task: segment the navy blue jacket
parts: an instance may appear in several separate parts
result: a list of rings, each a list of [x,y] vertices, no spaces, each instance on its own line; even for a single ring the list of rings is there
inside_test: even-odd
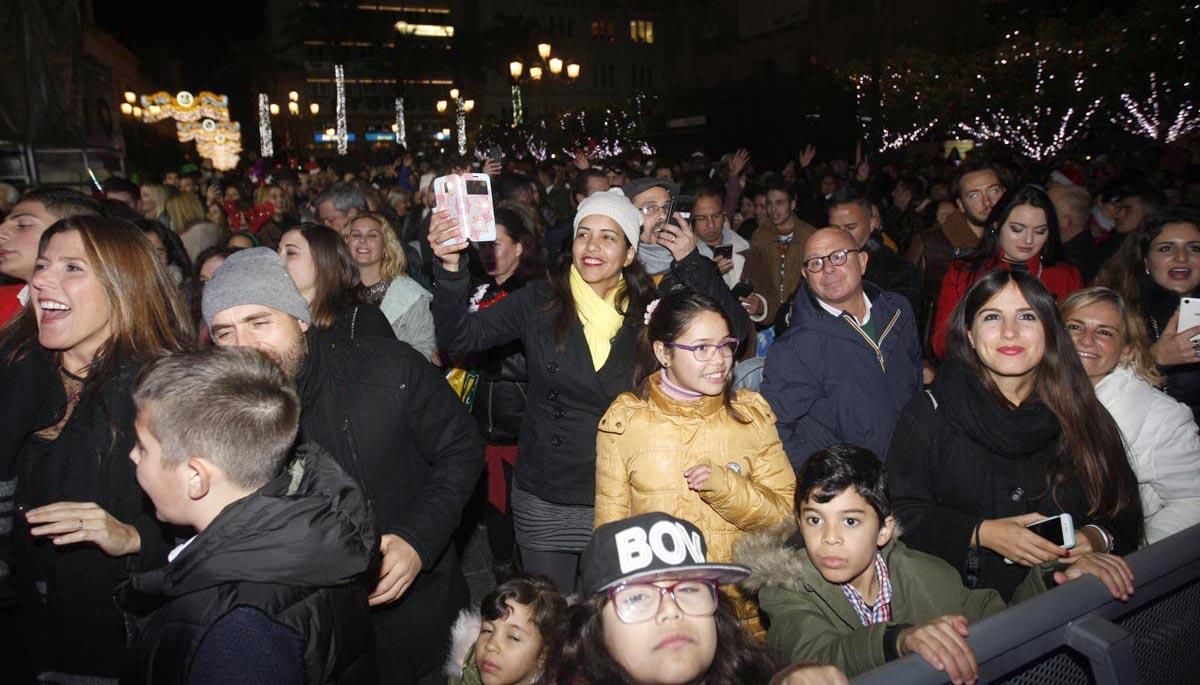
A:
[[[788,331],[771,346],[766,362],[761,392],[777,416],[777,428],[791,463],[798,468],[812,453],[837,443],[851,443],[868,448],[884,459],[898,415],[921,388],[920,349],[916,322],[907,299],[864,282],[864,290],[871,303],[870,322],[876,329],[878,344],[869,337],[847,313],[837,318],[821,308],[805,282],[796,292]]]

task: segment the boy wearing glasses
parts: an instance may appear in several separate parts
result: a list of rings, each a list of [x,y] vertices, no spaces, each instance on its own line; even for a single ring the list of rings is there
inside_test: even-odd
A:
[[[778,418],[777,428],[791,463],[798,469],[812,453],[838,443],[858,444],[885,456],[898,414],[921,387],[920,348],[916,323],[911,307],[904,297],[880,289],[862,278],[869,259],[846,230],[828,227],[815,232],[803,245],[803,283],[796,292],[787,332],[773,343],[766,359],[761,391]]]

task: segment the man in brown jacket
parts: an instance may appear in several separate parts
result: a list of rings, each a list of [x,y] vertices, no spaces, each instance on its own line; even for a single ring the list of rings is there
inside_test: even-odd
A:
[[[796,203],[795,189],[780,178],[772,178],[766,185],[767,211],[767,222],[756,230],[750,243],[759,250],[764,259],[773,297],[778,306],[789,301],[801,282],[803,269],[803,244],[817,229],[795,215]],[[780,313],[779,309],[774,309],[771,323]]]

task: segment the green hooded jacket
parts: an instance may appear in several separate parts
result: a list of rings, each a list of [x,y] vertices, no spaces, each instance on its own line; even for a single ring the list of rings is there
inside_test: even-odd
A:
[[[999,593],[992,589],[968,589],[961,583],[960,574],[942,559],[907,548],[896,536],[882,551],[887,564],[893,592],[892,621],[864,627],[839,585],[826,581],[812,563],[794,526],[770,532],[747,535],[736,546],[735,561],[751,568],[752,574],[741,584],[746,590],[757,592],[761,608],[770,619],[766,646],[778,663],[817,663],[834,665],[852,677],[882,665],[899,653],[895,642],[903,628],[923,624],[941,616],[960,614],[971,623],[1007,608]],[[1047,590],[1043,568],[1033,568],[1015,594],[1016,602]]]

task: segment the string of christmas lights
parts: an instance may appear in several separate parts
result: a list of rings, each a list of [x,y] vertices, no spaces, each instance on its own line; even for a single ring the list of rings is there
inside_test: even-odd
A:
[[[395,101],[395,107],[396,119],[395,123],[396,129],[396,140],[399,145],[406,148],[407,147],[406,136],[406,126],[405,117],[404,98],[398,97]]]
[[[268,95],[265,93],[258,94],[258,122],[260,141],[260,155],[264,158],[268,158],[273,157],[273,145],[271,127]]]
[[[467,146],[466,133],[465,108],[464,100],[460,97],[455,99],[456,111],[456,131],[458,150],[460,156],[466,155]]]
[[[512,92],[512,109],[513,113],[512,120],[512,127],[516,128],[522,124],[524,120],[523,111],[523,104],[521,92],[519,85],[515,83],[511,86]]]
[[[1150,96],[1144,101],[1139,101],[1127,92],[1120,95],[1122,109],[1117,112],[1117,119],[1130,135],[1141,136],[1160,143],[1171,143],[1183,136],[1200,130],[1200,116],[1193,102],[1183,102],[1169,124],[1164,120],[1162,102],[1156,72],[1151,72],[1149,76],[1150,86]],[[1171,90],[1168,84],[1164,84],[1163,90],[1168,96]]]
[[[337,154],[344,156],[348,151],[348,136],[345,105],[345,86],[343,65],[339,64],[335,66],[336,106],[336,134]]]

